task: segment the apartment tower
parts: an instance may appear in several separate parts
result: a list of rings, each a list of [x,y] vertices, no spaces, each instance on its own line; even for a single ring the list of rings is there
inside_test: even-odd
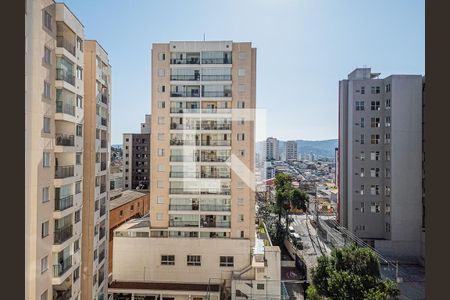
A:
[[[80,215],[82,207],[82,197],[81,188],[83,176],[83,168],[81,160],[83,149],[82,127],[84,118],[81,103],[84,93],[80,70],[83,68],[83,46],[84,30],[83,26],[64,4],[48,0],[33,1],[27,0],[25,4],[25,163],[26,170],[25,182],[25,299],[78,299],[80,292],[80,253],[82,231]]]
[[[110,153],[110,119],[111,97],[111,68],[107,53],[96,40],[86,40],[84,44],[84,118],[84,161],[83,198],[83,211],[82,215],[83,225],[82,250],[81,293],[83,299],[93,299],[100,300],[107,299],[108,273],[108,259],[109,217],[109,192],[110,188],[109,179]]]
[[[422,75],[392,75],[383,79],[379,78],[380,73],[372,73],[370,68],[358,68],[348,75],[348,79],[339,81],[339,127],[338,172],[339,198],[338,203],[339,222],[387,256],[402,260],[416,260],[420,254],[422,207]]]
[[[269,136],[266,140],[266,146],[265,150],[266,160],[280,160],[279,146],[279,142],[276,138],[270,137]]]
[[[289,161],[296,160],[298,159],[297,142],[295,141],[287,141],[285,146],[286,148],[286,160]]]

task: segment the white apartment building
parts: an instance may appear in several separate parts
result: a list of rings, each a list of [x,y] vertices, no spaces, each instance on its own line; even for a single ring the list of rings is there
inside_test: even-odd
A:
[[[95,142],[95,131],[91,140],[89,136],[89,111],[87,99],[86,86],[91,84],[87,76],[89,64],[86,60],[86,47],[84,37],[84,27],[66,5],[49,0],[27,0],[25,14],[25,142],[25,212],[26,216],[25,245],[25,273],[26,299],[88,299],[81,295],[81,279],[86,268],[82,255],[83,246],[86,235],[83,227],[93,222],[84,213],[88,202],[85,195],[90,188],[86,183],[90,178],[88,159],[91,145]],[[109,136],[105,135],[104,141],[109,144]],[[102,172],[107,173],[107,169],[102,165]],[[102,299],[95,296],[89,299]],[[109,154],[105,161],[109,161]]]
[[[422,227],[422,75],[392,75],[383,79],[379,78],[380,73],[372,73],[370,68],[358,68],[348,75],[348,79],[339,81],[339,148],[338,153],[339,209],[339,222],[387,256],[402,260],[416,260],[420,255],[420,244]]]
[[[254,121],[256,101],[256,49],[249,43],[235,43],[231,41],[208,41],[204,42],[174,42],[152,45],[152,72],[151,183],[150,213],[148,219],[126,224],[115,230],[113,255],[114,271],[110,292],[115,295],[126,294],[126,299],[143,299],[144,295],[154,299],[159,296],[169,299],[218,299],[219,295],[224,295],[237,299],[250,292],[236,280],[259,280],[259,293],[265,293],[269,287],[262,279],[268,269],[263,263],[265,252],[276,251],[270,266],[279,263],[279,250],[255,246],[261,244],[256,237],[255,222],[255,196],[254,155],[255,145]],[[273,280],[279,278],[279,272],[273,274]],[[279,293],[279,284],[274,293]]]
[[[141,134],[150,134],[151,132],[151,116],[150,114],[146,114],[145,117],[145,122],[143,123],[141,123]]]
[[[298,159],[297,142],[295,141],[287,141],[285,146],[286,150],[286,159],[287,161],[296,160]]]
[[[279,146],[279,142],[276,138],[270,137],[269,136],[266,140],[266,145],[265,150],[266,160],[280,160]]]

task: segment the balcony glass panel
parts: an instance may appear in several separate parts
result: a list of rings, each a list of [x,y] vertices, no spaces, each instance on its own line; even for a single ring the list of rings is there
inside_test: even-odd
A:
[[[186,53],[180,52],[172,52],[171,55],[171,64],[200,64],[200,53],[198,52],[190,52]]]
[[[74,67],[72,63],[64,57],[58,56],[60,57],[57,57],[56,79],[65,81],[71,85],[75,85]]]
[[[231,51],[204,51],[206,52],[202,52],[202,64],[231,64],[232,62],[232,58]]]
[[[198,227],[199,225],[199,216],[197,215],[170,215],[169,220],[169,226],[174,227]]]

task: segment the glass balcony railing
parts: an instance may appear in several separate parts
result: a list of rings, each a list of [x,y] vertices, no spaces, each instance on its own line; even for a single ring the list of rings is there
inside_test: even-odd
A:
[[[229,205],[225,205],[207,204],[201,204],[200,206],[200,210],[203,211],[229,211],[231,210],[231,206]]]
[[[169,226],[174,227],[199,227],[199,225],[198,220],[194,221],[183,221],[169,220]]]
[[[230,58],[226,57],[222,57],[224,58],[202,58],[202,64],[230,64],[232,63],[231,56]]]
[[[172,58],[170,61],[171,64],[200,64],[200,57],[193,57],[185,59],[180,59]]]
[[[170,113],[199,113],[200,111],[200,109],[198,108],[170,108]]]
[[[101,162],[100,170],[102,171],[106,170],[106,162]]]
[[[101,125],[104,126],[108,126],[108,122],[106,118],[102,117],[101,118]]]
[[[105,193],[106,191],[106,186],[107,185],[103,184],[101,185],[100,186],[100,193]]]
[[[170,76],[170,80],[175,81],[199,81],[200,79],[200,74],[196,74],[192,75],[172,75]]]
[[[67,82],[68,83],[72,85],[75,85],[75,76],[72,74],[71,74],[64,69],[61,69],[57,68],[56,71],[57,71],[56,75],[56,79],[58,80],[62,80]]]
[[[56,112],[59,113],[69,114],[70,115],[75,116],[75,106],[65,102],[61,101],[56,101]]]
[[[227,179],[231,178],[231,174],[230,173],[226,174],[214,173],[191,172],[170,172],[170,178],[202,178],[221,179]]]
[[[68,289],[62,290],[53,290],[53,299],[51,300],[67,300],[71,299],[72,295],[72,291],[70,286]]]
[[[194,124],[182,124],[172,123],[170,128],[173,130],[231,130],[231,124],[198,124],[200,123]]]
[[[73,195],[71,195],[59,199],[55,199],[55,211],[63,211],[73,206]]]
[[[101,205],[100,208],[100,217],[104,215],[105,215],[106,211],[106,205]]]
[[[72,256],[70,256],[60,262],[59,264],[55,265],[53,265],[54,271],[54,277],[59,277],[66,273],[72,266]]]
[[[101,148],[107,148],[107,140],[101,140]]]
[[[203,190],[197,189],[177,188],[170,188],[169,192],[171,193],[169,194],[205,194],[224,195],[230,195],[232,190],[228,189],[215,189]]]
[[[101,240],[106,234],[106,229],[104,227],[100,227],[99,232],[99,240]]]
[[[179,204],[170,204],[169,206],[169,210],[177,210],[186,211],[195,210],[195,211],[199,210],[199,205],[197,204],[192,204],[188,205],[184,204],[183,205]]]
[[[205,81],[228,81],[232,80],[232,79],[231,75],[202,75],[202,80]]]
[[[55,178],[60,179],[61,179],[74,176],[74,167],[73,165],[69,165],[67,166],[56,166],[55,169]]]
[[[171,139],[170,141],[170,145],[176,145],[174,146],[181,145],[188,145],[192,146],[196,145],[199,146],[200,144],[200,140],[187,140]]]
[[[56,133],[55,136],[56,145],[63,146],[74,146],[74,135],[69,135]]]
[[[198,90],[193,90],[189,91],[171,91],[170,97],[200,97],[200,91]]]
[[[72,237],[73,233],[73,227],[72,225],[68,225],[61,228],[55,230],[54,235],[54,244],[61,244]]]
[[[231,91],[204,91],[203,93],[203,97],[231,97],[232,95]]]
[[[61,47],[65,49],[75,56],[75,50],[76,50],[74,42],[69,40],[63,36],[57,36],[57,47]]]
[[[231,141],[229,140],[202,140],[201,143],[202,146],[231,146]]]
[[[171,155],[170,157],[170,161],[173,162],[200,162],[200,157],[198,156],[193,157],[195,156],[176,155]]]
[[[231,221],[218,221],[211,219],[202,219],[200,222],[200,227],[211,228],[230,228],[231,223],[229,222]]]

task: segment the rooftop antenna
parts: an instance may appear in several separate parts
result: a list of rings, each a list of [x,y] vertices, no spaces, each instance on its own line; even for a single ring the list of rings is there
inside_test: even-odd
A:
[[[203,35],[203,41],[205,41],[205,32]]]

